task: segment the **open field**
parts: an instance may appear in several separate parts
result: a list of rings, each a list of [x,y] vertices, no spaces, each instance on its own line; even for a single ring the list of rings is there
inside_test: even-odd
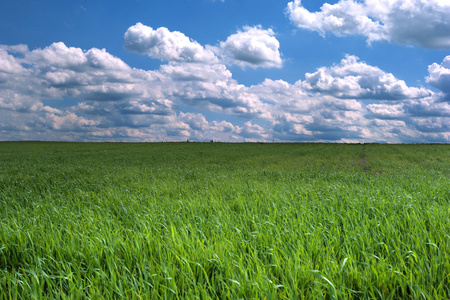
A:
[[[166,143],[152,144],[3,142],[0,146],[0,299],[112,299],[117,298],[140,299],[176,298],[251,299],[448,299],[450,295],[450,145],[411,145],[275,144]]]

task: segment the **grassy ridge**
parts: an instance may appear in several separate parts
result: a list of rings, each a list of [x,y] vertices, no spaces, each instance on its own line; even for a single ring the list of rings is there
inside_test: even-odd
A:
[[[446,145],[380,145],[304,144],[228,144],[206,143],[112,144],[9,142],[0,144],[0,299],[75,299],[128,298],[132,299],[167,298],[239,298],[298,299],[345,298],[354,299],[374,298],[448,299],[450,291],[450,147]]]

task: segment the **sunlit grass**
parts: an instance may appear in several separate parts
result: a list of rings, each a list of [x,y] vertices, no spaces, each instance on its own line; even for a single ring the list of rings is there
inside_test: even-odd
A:
[[[107,298],[152,299],[166,298],[261,299],[367,299],[448,299],[450,291],[450,147],[446,145],[374,145],[302,144],[228,144],[206,143],[116,144],[31,143],[0,143],[0,299],[96,299]]]

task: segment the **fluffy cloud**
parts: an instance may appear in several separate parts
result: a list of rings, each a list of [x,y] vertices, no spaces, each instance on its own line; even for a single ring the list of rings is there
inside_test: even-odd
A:
[[[372,120],[368,125],[372,128],[372,132],[379,131],[380,138],[391,139],[406,143],[411,142],[450,142],[450,105],[446,102],[442,102],[438,95],[422,99],[403,101],[393,104],[387,102],[367,105],[367,110],[364,117],[368,120]],[[384,131],[385,136],[381,135]]]
[[[241,30],[227,38],[225,42],[220,42],[218,47],[209,45],[203,46],[187,37],[183,33],[175,31],[169,31],[166,27],[154,28],[138,23],[130,27],[125,34],[125,47],[127,50],[147,55],[153,58],[164,60],[173,63],[185,63],[216,64],[220,62],[218,57],[220,57],[223,63],[230,65],[235,64],[244,67],[280,68],[282,65],[281,53],[279,51],[280,45],[272,29],[263,30],[261,26],[246,26]]]
[[[440,0],[413,0],[409,1],[397,0],[364,0],[360,2],[353,0],[341,0],[334,4],[325,3],[318,12],[311,12],[304,8],[300,0],[289,2],[286,10],[291,21],[298,27],[319,32],[323,35],[328,32],[332,33],[338,36],[347,35],[362,35],[366,37],[368,42],[387,40],[393,40],[401,44],[412,45],[416,44],[425,48],[450,48],[450,42],[450,2]]]
[[[169,63],[160,67],[160,73],[170,78],[175,81],[188,82],[223,82],[231,80],[232,76],[231,72],[227,69],[225,65],[219,64],[195,64],[173,63]]]
[[[287,11],[292,22],[300,28],[316,31],[323,35],[327,32],[331,32],[339,36],[346,35],[362,34],[368,37],[368,41],[381,40],[387,38],[382,25],[379,21],[374,21],[367,15],[365,6],[361,3],[350,0],[342,0],[333,5],[326,3],[322,6],[321,11],[312,13],[303,7],[300,0],[296,0],[293,2],[288,2]]]
[[[232,123],[225,121],[213,121],[211,124],[211,130],[222,132],[233,132],[237,129],[236,128]]]
[[[272,29],[263,30],[260,26],[252,27],[246,26],[240,31],[228,37],[226,41],[220,43],[220,47],[225,60],[232,64],[236,64],[242,67],[251,67],[280,68],[282,65],[281,55],[279,51],[280,44],[274,36],[275,34]]]
[[[50,65],[56,68],[65,68],[73,70],[79,70],[87,66],[88,59],[82,49],[78,48],[71,47],[67,47],[64,43],[58,42],[51,45],[43,49],[38,49],[25,53],[26,61],[38,66],[45,66]]]
[[[34,128],[48,128],[55,131],[79,131],[100,126],[114,126],[123,122],[121,115],[139,114],[143,115],[154,114],[166,115],[175,113],[173,103],[164,98],[161,92],[162,87],[149,88],[150,83],[159,79],[154,72],[132,69],[120,59],[113,56],[104,50],[94,48],[86,51],[79,48],[69,47],[62,43],[54,43],[48,47],[31,51],[22,49],[21,57],[16,57],[10,53],[5,54],[5,50],[0,50],[1,61],[8,60],[8,65],[0,70],[0,78],[6,78],[0,81],[0,109],[20,113],[33,113],[37,117],[29,118],[30,122],[34,122]],[[78,99],[79,104],[62,110],[53,109],[50,105],[59,102],[65,107],[64,103],[66,98],[73,99]],[[43,101],[48,101],[49,105],[43,105]],[[13,51],[14,47],[9,47],[8,51]]]
[[[416,44],[425,48],[450,48],[450,12],[450,2],[443,0],[413,0],[409,1],[397,0],[366,0],[367,7],[369,16],[379,19],[384,25],[385,30],[391,39],[401,44],[411,45]]]
[[[8,52],[13,53],[25,53],[29,51],[28,46],[23,44],[18,44],[20,45],[0,45],[0,49],[2,49]]]
[[[253,86],[249,89],[263,99],[266,99],[272,103],[272,127],[271,136],[275,139],[285,141],[340,141],[344,142],[356,141],[364,139],[362,132],[367,123],[364,117],[364,105],[355,100],[341,100],[325,94],[304,89],[301,80],[293,85],[281,80],[274,81],[267,79],[260,84]]]
[[[364,62],[359,61],[359,57],[347,55],[339,64],[331,67],[322,67],[313,73],[305,73],[306,81],[302,83],[306,89],[318,92],[329,94],[339,98],[371,99],[374,100],[398,100],[407,99],[422,98],[432,95],[431,91],[424,88],[408,87],[404,81],[396,78],[391,73],[386,73],[377,67],[368,65]]]
[[[0,48],[0,74],[22,73],[24,70],[22,66],[18,63],[14,57],[14,56],[7,54],[9,53],[5,50]],[[0,79],[1,81],[1,76]]]
[[[428,67],[429,76],[426,79],[427,83],[440,90],[444,93],[447,100],[450,100],[450,55],[446,56],[441,64],[434,63]]]
[[[172,62],[155,71],[146,71],[131,68],[121,60],[102,50],[94,48],[87,50],[67,46],[63,43],[55,43],[45,48],[31,51],[22,47],[6,46],[1,48],[0,53],[1,66],[0,73],[0,112],[10,111],[11,115],[26,114],[33,114],[28,120],[29,124],[20,130],[49,130],[55,133],[54,138],[61,137],[72,130],[78,132],[75,138],[79,140],[125,138],[124,134],[128,133],[138,138],[137,130],[148,132],[139,137],[149,140],[151,136],[163,140],[169,136],[175,140],[181,137],[230,140],[237,131],[237,127],[226,121],[207,122],[202,114],[183,113],[178,105],[186,105],[205,110],[210,110],[238,116],[257,117],[267,114],[267,110],[257,97],[245,91],[246,87],[233,80],[230,72],[224,65],[180,62]],[[65,99],[78,99],[67,106]],[[22,49],[20,56],[13,55],[18,48]],[[64,109],[51,108],[54,102],[56,106],[63,105]],[[2,127],[12,129],[3,122]],[[119,128],[127,128],[131,130],[123,130]],[[43,101],[49,104],[43,106]],[[10,121],[16,124],[20,122]]]
[[[171,96],[177,98],[180,102],[199,109],[206,109],[212,111],[219,111],[235,115],[246,117],[269,117],[270,114],[266,105],[255,95],[247,91],[249,89],[243,85],[238,84],[232,77],[231,73],[224,65],[218,64],[209,65],[201,64],[170,63],[170,64],[161,66],[160,71],[161,77],[166,78],[163,80],[167,91],[170,91]]]
[[[270,137],[271,136],[267,134],[267,130],[261,126],[257,124],[254,124],[250,121],[249,121],[245,123],[243,127],[238,129],[238,133],[243,137],[246,142],[263,141],[267,141]]]
[[[449,65],[447,56],[442,63],[430,65],[427,82],[443,92],[435,94],[424,88],[407,87],[404,82],[374,66],[361,62],[356,56],[346,56],[340,63],[305,74],[305,79],[292,84],[282,80],[267,79],[260,83],[249,87],[238,83],[224,64],[197,62],[170,62],[150,71],[131,68],[120,59],[101,49],[84,50],[61,43],[55,43],[45,48],[30,50],[25,46],[0,46],[0,133],[3,139],[22,139],[100,141],[178,141],[187,139],[208,141],[212,139],[223,141],[329,141],[352,142],[364,141],[417,142],[449,142],[450,104],[445,99]]]
[[[442,102],[439,94],[433,94],[414,99],[410,98],[402,98],[402,100],[393,100],[396,97],[388,97],[392,100],[373,100],[368,102],[355,99],[348,99],[342,100],[333,95],[327,90],[314,90],[305,88],[305,82],[301,81],[291,84],[281,80],[273,80],[267,79],[260,84],[250,87],[249,91],[270,102],[272,109],[272,125],[269,135],[274,139],[286,141],[329,141],[352,142],[365,141],[380,142],[384,141],[395,142],[449,142],[450,134],[447,129],[450,123],[450,105],[446,102]],[[380,69],[364,64],[360,66],[352,64],[344,67],[342,63],[329,68],[340,66],[333,72],[334,76],[342,76],[359,69],[361,74],[370,74],[373,68]]]
[[[192,40],[180,32],[176,31],[171,32],[167,28],[163,27],[157,28],[155,31],[152,27],[146,26],[141,23],[138,23],[128,29],[125,34],[125,48],[130,51],[136,52],[141,54],[145,54],[153,58],[169,61],[184,62],[199,62],[212,63],[217,62],[217,58],[211,50],[207,50],[197,42]]]
[[[167,99],[159,99],[151,101],[144,99],[139,100],[133,99],[135,100],[131,100],[115,104],[114,107],[118,110],[123,114],[140,115],[148,115],[146,114],[159,115],[164,116],[172,114],[175,110],[175,106],[173,102]]]
[[[67,47],[62,41],[57,43],[54,43],[43,49],[37,49],[30,52],[25,52],[25,62],[32,64],[38,67],[52,66],[53,69],[59,68],[66,70],[70,70],[78,72],[82,72],[91,69],[114,71],[128,71],[132,69],[120,59],[110,54],[104,49],[93,48],[87,51],[74,47]]]
[[[403,104],[396,104],[392,105],[388,104],[382,104],[376,103],[378,104],[371,104],[367,105],[367,109],[370,115],[378,119],[399,119],[404,118],[406,114],[405,109]]]
[[[91,120],[89,120],[83,117],[78,116],[71,112],[65,112],[63,113],[57,113],[59,114],[51,113],[47,113],[45,117],[46,118],[42,118],[44,124],[46,124],[52,129],[58,131],[82,131],[88,128],[98,124],[98,122]]]

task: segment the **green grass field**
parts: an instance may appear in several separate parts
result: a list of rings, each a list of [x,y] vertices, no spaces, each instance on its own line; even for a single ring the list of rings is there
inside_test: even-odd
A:
[[[450,299],[450,145],[240,144],[200,143],[157,143],[153,144],[2,142],[0,146],[0,299],[209,299]]]

